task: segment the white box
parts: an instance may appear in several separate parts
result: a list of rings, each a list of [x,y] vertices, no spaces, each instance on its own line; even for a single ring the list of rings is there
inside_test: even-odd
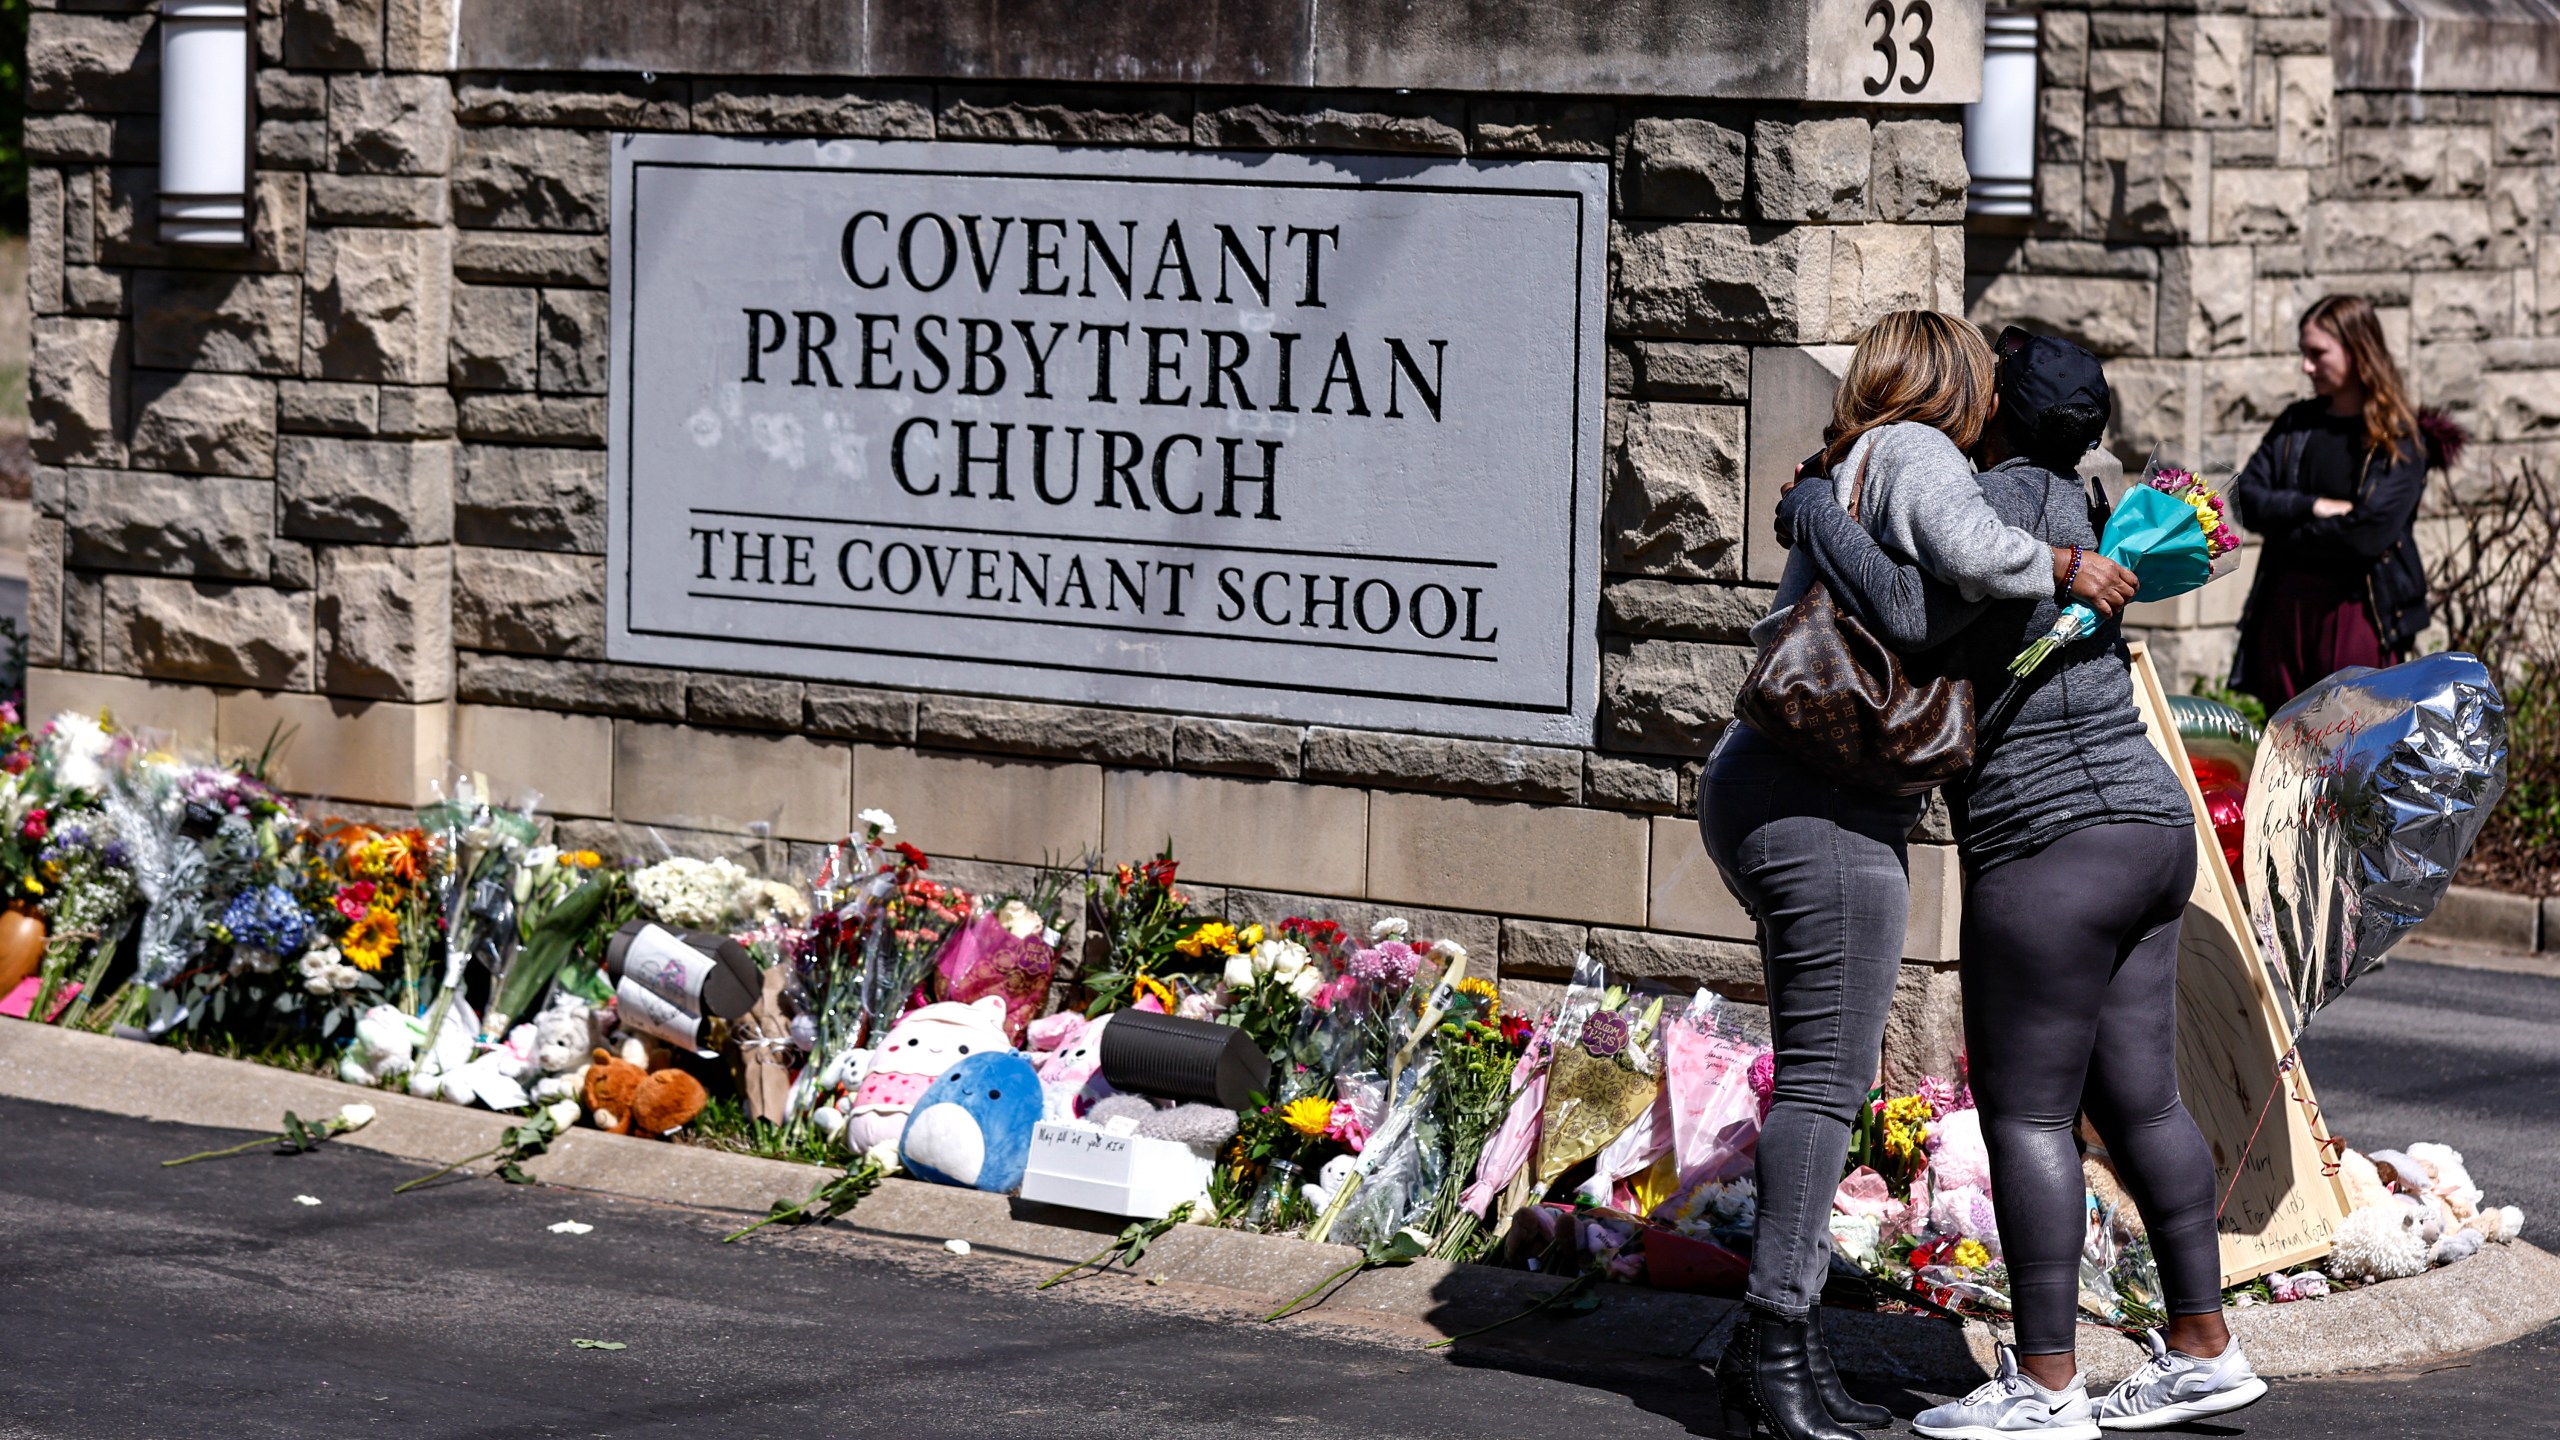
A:
[[[1075,1121],[1043,1121],[1035,1129],[1020,1195],[1026,1201],[1068,1206],[1129,1217],[1161,1219],[1182,1202],[1199,1200],[1206,1195],[1213,1160],[1178,1142],[1115,1133]]]

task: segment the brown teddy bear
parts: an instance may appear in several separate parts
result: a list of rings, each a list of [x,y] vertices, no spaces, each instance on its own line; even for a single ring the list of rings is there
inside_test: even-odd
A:
[[[598,1047],[586,1075],[581,1098],[595,1127],[611,1133],[658,1137],[680,1128],[698,1116],[708,1103],[707,1092],[699,1080],[683,1070],[672,1068],[650,1071],[606,1049]]]

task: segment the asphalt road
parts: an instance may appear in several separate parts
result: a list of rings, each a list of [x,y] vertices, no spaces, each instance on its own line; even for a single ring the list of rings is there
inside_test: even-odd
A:
[[[1568,1351],[1549,1360],[1422,1353],[1412,1343],[1241,1322],[1180,1293],[1117,1278],[1031,1292],[1039,1271],[995,1256],[867,1245],[841,1233],[768,1235],[723,1247],[724,1217],[555,1190],[460,1178],[394,1198],[389,1188],[419,1169],[353,1149],[282,1158],[264,1152],[167,1171],[157,1160],[244,1137],[0,1099],[0,1438],[379,1436],[1070,1437],[1192,1436],[1561,1437],[1714,1435],[1718,1418],[1705,1386],[1671,1366],[1602,1374]],[[2370,978],[2319,1020],[2310,1063],[2335,1124],[2358,1141],[2401,1143],[2434,1135],[2464,1148],[2491,1194],[2552,1214],[2560,1173],[2546,1135],[2560,1050],[2560,982],[2400,964]],[[2292,1439],[2536,1435],[2560,1432],[2560,1328],[2424,1375],[2287,1383],[2235,1423],[2186,1433]],[[1866,1392],[1908,1415],[1930,1398],[1886,1389]],[[578,1349],[578,1337],[624,1343],[621,1351]],[[584,1236],[550,1232],[563,1219],[594,1225]]]

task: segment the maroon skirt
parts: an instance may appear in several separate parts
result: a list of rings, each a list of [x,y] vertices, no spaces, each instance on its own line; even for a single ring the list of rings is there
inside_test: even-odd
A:
[[[2333,672],[2351,666],[2381,667],[2393,663],[2374,626],[2367,596],[2367,577],[2283,569],[2265,576],[2254,599],[2248,632],[2243,637],[2252,692],[2272,711]]]

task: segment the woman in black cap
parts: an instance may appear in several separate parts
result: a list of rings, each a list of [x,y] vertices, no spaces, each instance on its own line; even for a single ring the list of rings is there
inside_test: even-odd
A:
[[[1942,1440],[2036,1436],[2094,1440],[2101,1428],[2154,1428],[2238,1409],[2265,1393],[2222,1320],[2213,1157],[2178,1095],[2175,1057],[2178,930],[2198,863],[2195,817],[2182,785],[2143,731],[2118,623],[2111,619],[2023,679],[2007,674],[2008,662],[2056,619],[2065,596],[1969,604],[1881,547],[1817,487],[1800,487],[1782,502],[1780,519],[1835,593],[1905,652],[1942,649],[1944,672],[1973,679],[1980,713],[1975,769],[1946,789],[1967,879],[1960,949],[1970,1076],[1989,1150],[1998,1237],[2010,1281],[2016,1340],[1991,1383],[1917,1418],[1918,1433]],[[2098,361],[2073,344],[2013,329],[1999,339],[1998,413],[1986,432],[1981,488],[1995,515],[2055,545],[2094,548],[2104,515],[2074,471],[2102,434],[2112,402]],[[2074,1129],[2084,1111],[2094,1123],[2144,1219],[2162,1276],[2169,1326],[2148,1336],[2152,1360],[2093,1404],[2074,1361],[2079,1262],[2086,1231],[2084,1185]]]
[[[2358,295],[2328,295],[2312,306],[2298,326],[2302,366],[2315,394],[2281,413],[2233,486],[2239,520],[2265,540],[2244,613],[2232,682],[2273,710],[2340,667],[2396,664],[2429,621],[2426,580],[2412,530],[2429,460],[2407,392],[2369,301]]]

